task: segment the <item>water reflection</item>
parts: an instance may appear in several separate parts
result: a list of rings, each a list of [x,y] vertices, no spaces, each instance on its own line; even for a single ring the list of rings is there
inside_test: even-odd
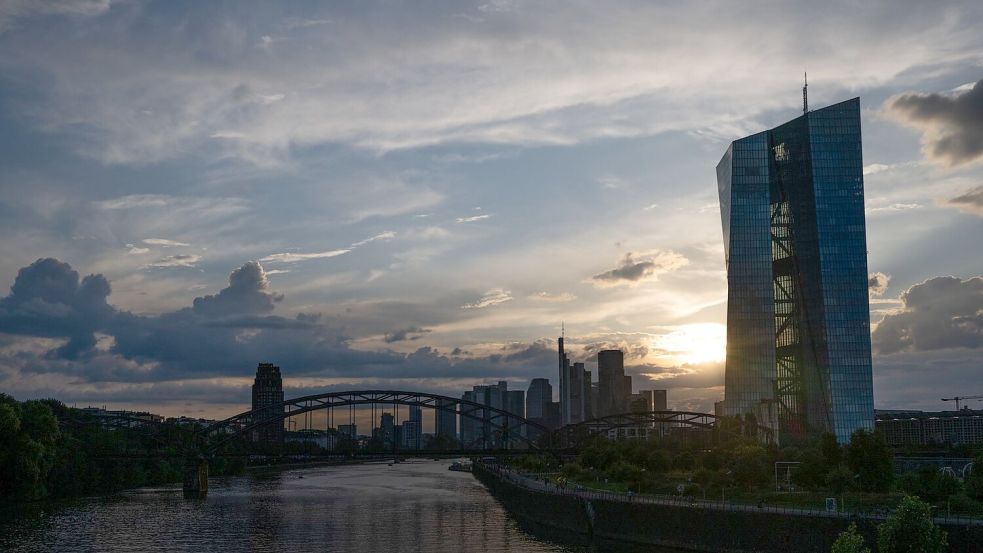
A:
[[[22,551],[108,551],[138,552],[173,551],[282,551],[373,552],[396,551],[517,553],[554,552],[615,551],[609,547],[585,548],[553,544],[522,531],[470,474],[446,471],[446,462],[418,461],[397,465],[375,464],[263,472],[212,482],[207,500],[185,501],[178,486],[138,490],[107,498],[92,498],[59,505],[51,512],[36,509],[21,513],[14,521],[0,528],[0,548]]]

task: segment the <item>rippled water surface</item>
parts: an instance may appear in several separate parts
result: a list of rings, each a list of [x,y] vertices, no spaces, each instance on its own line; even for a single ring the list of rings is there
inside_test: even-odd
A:
[[[581,552],[589,549],[550,543],[522,531],[471,474],[447,471],[448,462],[413,461],[392,466],[383,463],[288,470],[211,481],[208,499],[197,501],[184,500],[179,486],[136,490],[105,498],[89,498],[24,514],[0,526],[0,548],[19,551],[112,551],[135,552],[176,551],[271,551],[382,552],[410,551],[433,552]]]

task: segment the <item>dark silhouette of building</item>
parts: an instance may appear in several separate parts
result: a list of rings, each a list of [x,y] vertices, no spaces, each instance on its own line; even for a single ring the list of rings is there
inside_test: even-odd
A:
[[[438,410],[436,417],[436,429],[435,433],[438,438],[445,438],[457,440],[457,414],[453,411]],[[454,409],[458,406],[456,402],[442,399],[437,402],[439,406],[449,409]]]
[[[281,446],[284,441],[284,429],[282,416],[284,412],[283,407],[277,408],[267,408],[283,403],[284,398],[281,373],[279,367],[269,363],[259,363],[252,388],[252,409],[255,411],[260,410],[255,415],[258,422],[269,420],[271,422],[254,427],[251,434],[253,442],[270,446]]]
[[[628,412],[628,400],[631,392],[629,383],[624,372],[624,356],[622,350],[604,350],[597,353],[598,369],[598,411],[597,415],[601,417]]]
[[[844,443],[856,429],[874,429],[868,289],[859,97],[818,110],[808,112],[778,127],[734,141],[716,166],[728,277],[727,356],[725,378],[725,410],[729,416],[752,414],[773,402],[777,404],[777,424],[782,433],[831,432]]]
[[[564,350],[564,339],[562,335],[558,340],[558,350],[560,381],[560,408],[562,425],[573,424],[590,419],[592,414],[591,397],[591,373],[585,369],[584,362],[571,363]]]

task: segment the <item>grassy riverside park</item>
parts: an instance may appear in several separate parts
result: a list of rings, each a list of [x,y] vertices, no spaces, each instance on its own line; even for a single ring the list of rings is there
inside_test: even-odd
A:
[[[855,433],[849,444],[839,445],[830,434],[796,441],[787,440],[779,447],[762,445],[752,438],[739,436],[722,437],[714,446],[706,447],[669,437],[640,440],[611,440],[595,437],[582,446],[575,458],[562,463],[547,455],[528,455],[510,461],[516,470],[543,475],[554,483],[610,492],[659,495],[698,500],[724,501],[736,504],[826,510],[826,498],[835,498],[839,512],[863,514],[885,514],[895,509],[905,496],[917,497],[930,505],[934,516],[983,518],[983,469],[970,473],[964,482],[933,468],[896,475],[893,462],[894,452],[886,445],[880,433],[860,432]],[[983,467],[983,449],[963,449],[947,454],[976,458],[976,466]],[[780,468],[779,479],[782,489],[776,490],[775,462],[797,463],[788,475]]]

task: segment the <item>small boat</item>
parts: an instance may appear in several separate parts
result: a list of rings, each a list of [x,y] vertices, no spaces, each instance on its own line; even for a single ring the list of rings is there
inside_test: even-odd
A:
[[[470,462],[466,461],[455,461],[449,466],[448,470],[453,471],[468,472],[472,472],[472,467]]]

